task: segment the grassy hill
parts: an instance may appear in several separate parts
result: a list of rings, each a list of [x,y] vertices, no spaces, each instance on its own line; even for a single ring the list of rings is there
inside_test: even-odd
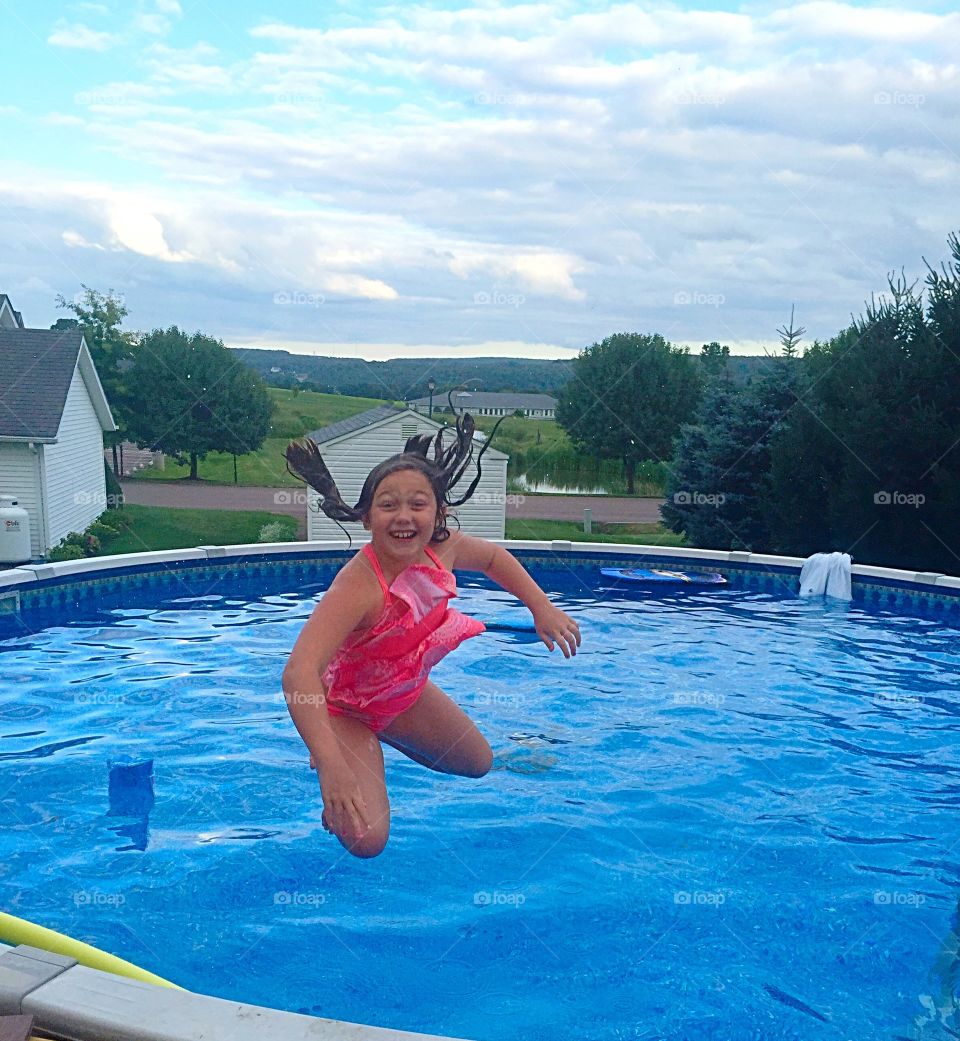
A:
[[[275,388],[271,387],[267,389],[276,406],[271,434],[257,452],[237,458],[237,483],[246,486],[279,487],[299,487],[303,484],[287,474],[283,452],[289,440],[356,414],[384,404],[383,400]],[[212,453],[199,463],[198,471],[201,479],[215,483],[234,484],[234,461],[231,455],[224,453]],[[189,466],[179,466],[168,457],[164,470],[146,469],[137,476],[154,480],[179,480],[189,476]]]
[[[364,397],[352,397],[343,395],[281,389],[272,387],[267,390],[277,407],[272,420],[273,437],[290,439],[331,424],[356,414],[384,404],[384,400]]]

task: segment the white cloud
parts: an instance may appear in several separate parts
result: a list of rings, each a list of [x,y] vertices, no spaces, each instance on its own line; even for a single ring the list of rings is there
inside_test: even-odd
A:
[[[568,4],[389,7],[318,28],[318,19],[236,26],[241,47],[222,51],[197,38],[176,49],[149,39],[111,83],[90,82],[73,97],[78,116],[46,115],[66,132],[82,129],[89,156],[115,155],[125,177],[135,170],[139,185],[96,183],[18,197],[17,212],[50,216],[57,250],[124,272],[126,263],[181,302],[245,335],[261,321],[283,337],[453,344],[545,341],[569,347],[634,327],[685,340],[748,344],[774,334],[792,300],[812,336],[835,333],[892,269],[924,255],[941,256],[960,189],[959,66],[946,41],[956,38],[958,16],[819,2],[761,10],[687,11],[663,4],[623,4],[579,14]],[[175,0],[143,0],[137,10],[149,20],[180,16]],[[277,292],[325,303],[322,307],[274,306]],[[24,173],[16,187],[33,191],[38,180]],[[116,30],[133,39],[130,22]]]
[[[67,23],[60,20],[46,40],[50,45],[71,49],[91,50],[101,52],[109,49],[117,44],[120,40],[119,36],[113,33],[94,30],[81,23]]]
[[[331,273],[321,277],[319,281],[320,286],[327,291],[345,296],[373,300],[395,300],[399,295],[395,289],[379,279],[372,279],[357,275],[338,273]]]
[[[125,200],[112,203],[109,208],[108,217],[109,226],[116,248],[123,248],[142,255],[169,262],[183,262],[194,258],[186,251],[171,251],[165,237],[164,226],[156,215],[144,209],[142,203],[136,200]]]
[[[229,69],[210,60],[218,56],[217,49],[203,42],[188,48],[173,48],[158,43],[149,49],[147,63],[155,82],[179,89],[196,90],[223,89],[232,87],[232,76]]]
[[[86,124],[84,120],[76,116],[59,113],[50,113],[40,118],[40,122],[46,125],[60,127],[84,128]]]
[[[141,10],[134,17],[132,27],[134,31],[151,35],[164,35],[169,32],[174,21],[182,16],[182,10],[177,0],[154,0],[154,11]]]
[[[449,261],[450,270],[459,277],[464,279],[479,275],[492,279],[498,288],[520,288],[545,296],[555,296],[576,301],[584,300],[585,294],[573,284],[572,275],[584,268],[583,262],[574,256],[548,250],[532,250],[521,252],[483,250],[457,247]]]
[[[960,15],[953,14],[942,16],[914,10],[878,7],[864,7],[824,1],[789,6],[768,16],[768,24],[797,33],[803,34],[803,38],[845,38],[901,44],[936,40],[944,35],[954,36],[960,25]]]
[[[48,282],[41,278],[32,276],[24,280],[18,282],[14,282],[6,285],[6,292],[12,299],[16,299],[22,294],[31,294],[40,293],[47,294],[52,297],[55,296],[56,291]]]
[[[94,249],[102,251],[105,249],[102,245],[88,241],[79,233],[71,229],[62,232],[62,241],[69,247],[73,248]]]

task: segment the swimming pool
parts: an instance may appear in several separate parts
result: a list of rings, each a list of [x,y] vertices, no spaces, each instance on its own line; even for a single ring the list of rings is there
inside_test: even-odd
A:
[[[584,559],[531,569],[585,632],[581,655],[567,663],[526,634],[497,630],[465,644],[433,674],[477,720],[498,754],[493,772],[479,781],[435,775],[387,750],[394,828],[385,854],[369,863],[353,860],[321,828],[317,787],[278,691],[286,651],[334,567],[324,563],[266,579],[237,569],[184,575],[175,585],[91,599],[68,615],[61,606],[23,616],[35,633],[8,617],[0,628],[0,904],[133,960],[191,989],[346,1020],[493,1041],[551,1038],[937,1037],[927,1005],[951,1006],[956,979],[960,712],[960,625],[937,615],[795,600],[785,585],[659,597],[602,586]],[[154,802],[110,806],[109,764],[125,756],[154,759]],[[486,583],[462,577],[460,608],[497,623],[525,622],[525,611]]]

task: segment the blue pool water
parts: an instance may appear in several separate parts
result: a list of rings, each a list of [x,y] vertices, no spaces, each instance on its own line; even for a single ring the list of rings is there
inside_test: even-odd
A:
[[[111,950],[191,989],[335,1018],[489,1041],[669,1039],[941,1038],[957,1025],[957,900],[960,883],[960,631],[935,620],[734,590],[671,597],[598,589],[595,571],[538,571],[559,604],[578,617],[585,638],[580,656],[568,663],[525,634],[494,630],[460,647],[433,675],[473,715],[497,752],[494,771],[479,781],[438,776],[387,750],[394,827],[386,853],[371,862],[352,859],[322,830],[317,783],[281,700],[279,673],[319,588],[188,582],[169,600],[140,592],[119,608],[41,619],[45,627],[29,633],[7,618],[0,638],[0,906]],[[465,576],[459,607],[484,619],[523,623],[527,614],[504,594]],[[110,767],[127,757],[154,759],[154,792],[110,786]]]

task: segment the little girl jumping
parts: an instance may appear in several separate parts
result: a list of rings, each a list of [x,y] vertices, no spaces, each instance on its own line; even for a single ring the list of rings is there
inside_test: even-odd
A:
[[[471,415],[459,416],[454,444],[444,448],[443,434],[410,438],[402,452],[383,461],[368,474],[356,506],[346,505],[315,444],[307,438],[290,443],[286,452],[289,469],[319,493],[322,512],[336,521],[362,521],[372,540],[341,569],[301,630],[284,670],[282,684],[288,708],[319,775],[325,826],[357,857],[374,857],[383,850],[389,835],[390,813],[380,741],[435,771],[471,777],[481,777],[492,767],[491,747],[471,720],[428,676],[431,668],[464,640],[482,633],[485,625],[451,608],[447,602],[456,595],[454,568],[482,572],[529,607],[538,634],[551,652],[558,645],[566,658],[575,654],[581,639],[577,622],[553,604],[519,562],[501,546],[447,528],[447,508],[467,502],[477,487],[482,449],[477,458],[477,474],[464,495],[454,501],[450,494],[471,461],[474,426]]]

